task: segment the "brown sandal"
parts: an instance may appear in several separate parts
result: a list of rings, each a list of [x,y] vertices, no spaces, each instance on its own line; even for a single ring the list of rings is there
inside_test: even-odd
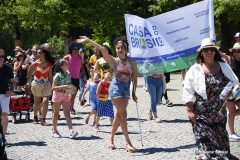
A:
[[[108,147],[110,150],[115,150],[116,148],[114,144],[109,144]]]

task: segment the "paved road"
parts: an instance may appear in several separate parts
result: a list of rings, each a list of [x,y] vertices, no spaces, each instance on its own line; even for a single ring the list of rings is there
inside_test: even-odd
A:
[[[47,160],[60,160],[64,159],[79,160],[100,160],[107,160],[109,159],[114,160],[118,159],[125,160],[144,160],[148,159],[155,160],[190,160],[194,159],[194,151],[195,143],[190,124],[187,119],[185,108],[181,101],[182,86],[180,81],[181,75],[176,73],[171,75],[171,81],[168,85],[168,90],[169,97],[174,104],[174,107],[167,107],[164,105],[158,105],[158,112],[159,116],[162,120],[162,123],[156,123],[153,121],[148,121],[147,116],[146,109],[149,105],[149,96],[147,92],[142,89],[143,83],[143,78],[139,78],[139,83],[137,93],[139,100],[138,106],[139,110],[141,124],[143,143],[144,146],[142,148],[140,137],[135,103],[130,101],[128,109],[128,125],[131,139],[134,146],[138,149],[138,153],[127,153],[124,149],[125,144],[123,135],[121,133],[121,128],[115,139],[116,150],[112,151],[107,148],[107,139],[111,129],[107,118],[100,120],[100,132],[94,132],[90,125],[84,125],[84,118],[90,108],[86,107],[76,106],[77,114],[73,116],[73,123],[75,130],[79,132],[79,136],[74,140],[67,138],[68,134],[68,130],[65,121],[62,117],[59,121],[59,125],[58,129],[64,138],[58,139],[51,138],[51,125],[44,127],[30,123],[25,123],[24,121],[18,124],[9,124],[7,139],[9,143],[9,147],[6,149],[9,159],[32,160],[38,160],[42,159]],[[240,158],[240,142],[231,142],[231,151],[235,156]],[[236,120],[236,130],[240,132],[240,119],[239,116]],[[51,124],[51,111],[49,111],[48,116],[47,123]],[[33,117],[32,112],[30,117]],[[93,122],[90,119],[90,124]]]

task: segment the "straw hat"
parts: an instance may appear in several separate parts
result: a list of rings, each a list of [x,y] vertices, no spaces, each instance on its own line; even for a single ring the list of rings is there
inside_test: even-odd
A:
[[[38,45],[34,45],[31,50],[32,51],[37,51],[38,47]]]
[[[207,48],[216,48],[217,51],[219,48],[220,47],[216,46],[214,42],[209,38],[206,38],[202,40],[200,48],[197,49],[198,52],[201,52],[202,49]]]
[[[233,47],[234,48],[229,49],[230,52],[232,52],[232,50],[236,49],[240,49],[240,42],[236,43],[235,43]]]

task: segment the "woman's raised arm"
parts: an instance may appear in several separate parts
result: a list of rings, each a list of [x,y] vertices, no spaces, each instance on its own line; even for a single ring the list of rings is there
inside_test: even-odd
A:
[[[82,43],[86,42],[90,43],[94,46],[101,51],[103,57],[106,62],[112,64],[115,62],[114,58],[110,55],[109,54],[107,50],[107,49],[104,48],[104,47],[97,43],[85,36],[79,36],[79,39],[76,39],[76,43]]]

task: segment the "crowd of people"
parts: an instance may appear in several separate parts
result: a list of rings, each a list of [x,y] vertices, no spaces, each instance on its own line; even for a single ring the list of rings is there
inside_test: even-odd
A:
[[[25,51],[19,47],[14,48],[15,58],[11,65],[4,60],[6,55],[3,49],[0,49],[0,104],[2,112],[1,121],[3,128],[3,134],[6,134],[8,123],[9,103],[13,90],[18,90],[30,88],[33,101],[33,124],[40,124],[43,126],[49,125],[45,122],[48,109],[48,104],[51,100],[53,113],[52,122],[52,137],[60,139],[61,135],[57,128],[60,109],[62,107],[69,131],[69,138],[75,138],[79,133],[73,129],[71,114],[75,112],[74,104],[78,90],[80,91],[78,99],[81,105],[85,105],[87,92],[89,92],[89,97],[90,113],[84,117],[85,124],[89,124],[89,119],[93,116],[93,129],[99,132],[99,121],[101,116],[108,116],[111,124],[111,133],[108,140],[108,148],[112,150],[116,149],[114,142],[115,135],[119,126],[121,127],[126,143],[125,149],[129,152],[135,152],[136,150],[132,144],[128,134],[127,119],[127,108],[130,97],[137,103],[139,98],[136,96],[137,78],[137,65],[134,59],[128,55],[128,44],[125,37],[119,37],[114,40],[113,47],[116,53],[116,57],[113,56],[108,42],[101,45],[97,43],[85,36],[81,36],[70,44],[68,52],[65,56],[55,59],[53,50],[48,43],[42,44],[41,46],[35,45],[31,49]],[[226,55],[220,52],[218,46],[209,38],[203,39],[200,46],[195,64],[189,68],[184,77],[183,92],[182,99],[187,109],[187,114],[192,126],[197,146],[196,159],[223,158],[227,159],[231,157],[229,143],[229,138],[240,140],[240,135],[235,132],[234,127],[234,122],[235,116],[240,115],[239,102],[227,97],[221,100],[220,95],[230,80],[234,84],[238,84],[240,76],[240,32],[233,36],[236,38],[236,42],[230,50],[231,55]],[[146,86],[150,97],[149,106],[146,113],[149,120],[153,120],[158,123],[162,122],[157,113],[157,106],[162,100],[163,95],[168,106],[173,106],[167,95],[166,83],[170,82],[170,73],[149,75],[145,77]],[[86,61],[84,49],[80,47],[86,43],[90,43],[94,48],[94,54]],[[227,122],[230,130],[229,136],[226,128]],[[132,91],[130,91],[130,86],[132,82]]]

